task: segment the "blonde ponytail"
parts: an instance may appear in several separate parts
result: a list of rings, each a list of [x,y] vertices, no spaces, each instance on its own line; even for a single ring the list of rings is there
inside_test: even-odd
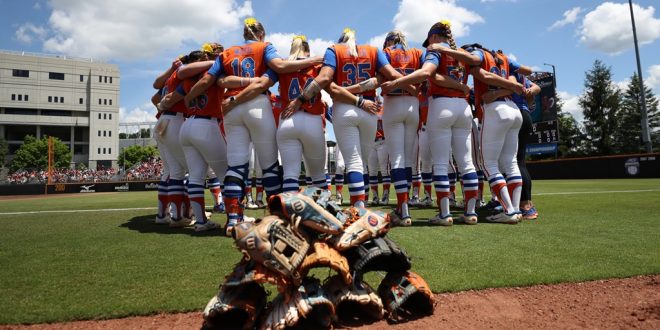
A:
[[[386,37],[383,45],[383,49],[387,48],[387,43],[391,41],[395,44],[394,45],[398,44],[402,45],[404,50],[408,50],[408,47],[405,35],[401,31],[397,30],[393,30],[388,33]]]
[[[338,43],[342,43],[346,44],[349,49],[349,54],[353,57],[357,57],[358,55],[356,41],[355,31],[349,28],[345,28],[341,36],[338,41]]]
[[[295,60],[299,58],[308,57],[306,53],[308,54],[310,50],[309,47],[306,36],[302,35],[296,35],[293,39],[291,46],[289,60]]]
[[[265,36],[265,30],[262,24],[253,17],[250,17],[244,20],[244,30],[243,34],[245,40],[262,41]]]

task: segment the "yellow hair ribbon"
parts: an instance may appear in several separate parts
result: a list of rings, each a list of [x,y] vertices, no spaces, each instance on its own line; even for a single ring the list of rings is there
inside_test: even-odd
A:
[[[251,17],[244,19],[245,26],[253,26],[257,24],[257,20],[255,18]]]
[[[300,39],[304,42],[307,42],[307,39],[305,35],[298,35],[294,36],[293,40]]]
[[[451,26],[451,24],[449,20],[441,20],[439,23],[445,27],[448,28],[452,27]]]
[[[207,53],[213,53],[213,48],[211,44],[209,43],[204,43],[201,47],[201,49],[200,50]]]
[[[178,56],[178,59],[181,60],[185,58],[187,56],[182,54]]]
[[[352,29],[347,27],[347,29],[346,27],[343,31],[343,34],[346,34],[350,32],[354,34],[355,34],[355,30]]]

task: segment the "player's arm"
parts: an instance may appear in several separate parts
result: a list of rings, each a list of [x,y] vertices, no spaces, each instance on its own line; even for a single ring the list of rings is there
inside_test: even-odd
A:
[[[432,44],[427,47],[427,50],[430,52],[435,51],[452,57],[457,60],[462,62],[469,66],[475,65],[479,65],[481,63],[481,59],[477,56],[468,52],[461,48],[458,48],[455,50],[449,47],[444,46],[440,44],[436,43],[437,44]]]
[[[184,95],[179,92],[177,87],[177,91],[171,92],[164,96],[158,104],[157,106],[158,112],[165,111],[169,110],[170,109],[177,103],[183,100],[184,99]]]
[[[390,81],[384,82],[381,86],[384,95],[394,90],[402,87],[402,86],[420,83],[428,79],[431,75],[435,74],[437,67],[434,63],[425,62],[423,66],[419,69],[408,75],[402,77],[399,73],[400,78],[396,78]]]
[[[263,93],[277,82],[272,76],[265,74],[249,85],[238,94],[232,98],[225,99],[222,106],[223,110],[223,114],[229,113],[234,107],[238,105],[246,102],[253,99],[257,96]]]
[[[200,95],[206,91],[209,87],[216,83],[216,79],[223,74],[222,61],[222,56],[218,56],[215,61],[211,67],[203,77],[199,80],[197,82],[185,96],[184,101],[187,107]]]
[[[275,58],[271,59],[268,63],[268,67],[270,68],[279,74],[290,73],[296,72],[314,65],[320,64],[322,61],[322,57],[315,56],[306,59],[296,60],[285,60],[281,58]]]
[[[154,106],[157,106],[160,101],[161,101],[162,97],[161,93],[162,91],[160,90],[154,94],[151,98],[151,101]]]
[[[469,86],[458,81],[446,75],[442,75],[437,73],[432,75],[430,80],[434,84],[439,86],[463,91],[465,95],[471,91]]]
[[[524,95],[527,100],[528,103],[532,103],[534,99],[534,96],[538,95],[541,91],[541,88],[537,85],[535,83],[529,82],[529,88],[527,85],[525,91],[525,95]]]
[[[181,66],[177,69],[177,77],[180,79],[185,79],[193,77],[197,75],[210,69],[213,64],[216,61],[210,60],[208,61],[204,61],[192,63]]]
[[[217,79],[217,85],[224,88],[230,89],[235,88],[239,88],[243,87],[248,86],[254,82],[256,82],[261,78],[244,77],[240,77],[231,75],[229,76],[222,76]]]
[[[498,75],[485,70],[478,66],[470,68],[470,72],[474,78],[479,80],[489,85],[507,89],[519,94],[524,94],[524,87],[520,83],[505,79]]]
[[[159,75],[155,80],[152,86],[156,89],[161,89],[166,86],[165,85],[168,79],[177,68],[179,68],[182,64],[181,60],[177,57],[172,63],[170,68],[164,72]]]
[[[318,93],[332,82],[334,73],[334,68],[330,66],[323,66],[314,80],[304,88],[300,96],[289,103],[283,111],[287,113],[293,113],[297,111],[304,102],[306,102],[316,96]]]
[[[345,87],[343,87],[345,90],[353,94],[363,93],[364,92],[368,91],[373,90],[379,87],[379,83],[378,78],[374,77],[369,79],[353,85]]]

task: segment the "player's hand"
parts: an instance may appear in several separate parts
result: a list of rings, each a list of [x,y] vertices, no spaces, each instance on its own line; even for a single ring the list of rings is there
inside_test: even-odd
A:
[[[471,89],[468,85],[464,84],[462,84],[462,90],[465,95],[469,95],[469,94],[471,90]]]
[[[395,81],[386,81],[380,85],[381,89],[381,94],[387,94],[389,93],[397,87]]]
[[[231,111],[236,105],[236,102],[231,101],[228,97],[227,99],[224,99],[222,103],[222,109],[223,115],[225,115]]]
[[[189,94],[184,97],[184,103],[186,106],[186,107],[190,109],[193,108],[194,104],[195,98],[193,98],[189,96],[191,94]]]
[[[494,101],[497,97],[495,94],[498,92],[496,91],[491,91],[484,93],[481,97],[482,101],[485,103],[490,103]]]
[[[524,95],[525,91],[525,89],[523,85],[519,83],[516,82],[515,85],[513,92],[520,95]]]
[[[375,102],[368,100],[365,99],[363,104],[361,108],[367,112],[371,114],[376,114],[379,112],[379,108],[377,104]]]
[[[179,68],[182,64],[181,60],[177,57],[172,63],[171,67],[173,68],[171,69],[175,69]]]
[[[286,108],[282,111],[281,116],[282,119],[286,119],[292,116],[299,109],[302,104],[302,102],[297,98],[292,101],[289,104]]]

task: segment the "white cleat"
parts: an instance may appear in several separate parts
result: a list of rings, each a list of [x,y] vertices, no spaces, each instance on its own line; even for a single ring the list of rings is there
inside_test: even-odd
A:
[[[246,206],[247,209],[259,209],[259,206],[255,203],[251,201],[249,201]]]
[[[465,215],[465,214],[461,216],[462,222],[468,225],[475,225],[478,223],[478,219],[477,215]]]
[[[370,206],[376,206],[380,205],[380,198],[379,200],[378,196],[374,196],[370,204]]]
[[[420,202],[419,197],[417,196],[413,196],[413,197],[409,199],[408,204],[410,206],[418,206]]]
[[[170,223],[170,217],[169,215],[165,215],[167,216],[161,218],[161,217],[156,216],[155,221],[153,221],[157,224],[165,225]]]
[[[186,218],[182,218],[178,220],[172,219],[170,220],[169,227],[174,228],[179,228],[186,227],[191,225],[191,219]]]
[[[204,223],[195,223],[195,231],[198,232],[207,231],[220,228],[220,225],[210,220],[208,220]]]
[[[430,196],[426,196],[423,200],[421,200],[418,206],[421,207],[432,207],[434,202],[431,198]]]

